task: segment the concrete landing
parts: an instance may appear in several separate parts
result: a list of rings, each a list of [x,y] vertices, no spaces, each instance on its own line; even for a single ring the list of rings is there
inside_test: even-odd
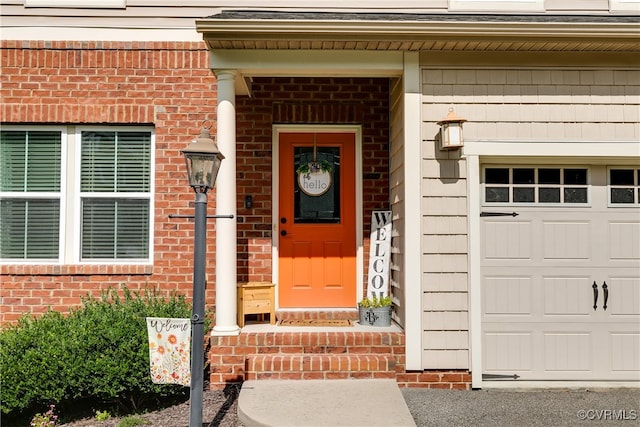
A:
[[[356,427],[363,426],[376,426],[415,427],[416,425],[395,380],[352,380],[257,380],[244,382],[238,400],[238,414],[240,422],[246,427],[261,426],[331,427],[346,426]]]

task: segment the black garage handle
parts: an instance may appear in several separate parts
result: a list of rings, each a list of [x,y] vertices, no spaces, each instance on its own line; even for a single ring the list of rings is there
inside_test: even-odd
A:
[[[596,282],[594,281],[592,286],[593,290],[594,302],[593,309],[596,310],[597,308],[598,292],[598,288]]]
[[[515,217],[519,215],[517,212],[481,212],[479,217],[491,217],[506,216],[510,216]]]

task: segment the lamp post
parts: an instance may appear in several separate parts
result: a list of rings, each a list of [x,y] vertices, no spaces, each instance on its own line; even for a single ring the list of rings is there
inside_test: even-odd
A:
[[[190,404],[190,427],[202,427],[203,370],[204,366],[203,348],[204,344],[205,292],[207,193],[214,185],[221,162],[224,158],[210,135],[209,128],[203,127],[198,138],[182,151],[185,158],[189,183],[196,193],[195,204],[194,259],[193,297],[192,320]]]

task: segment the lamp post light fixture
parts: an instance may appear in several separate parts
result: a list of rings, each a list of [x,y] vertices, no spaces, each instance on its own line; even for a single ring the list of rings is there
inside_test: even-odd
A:
[[[440,135],[441,133],[441,149],[444,150],[456,149],[464,146],[462,131],[462,123],[468,120],[457,116],[452,108],[450,108],[447,117],[437,122],[441,127]]]
[[[195,206],[193,298],[192,319],[191,362],[190,405],[189,427],[202,427],[202,400],[203,396],[204,344],[205,290],[207,193],[214,185],[221,163],[224,158],[210,135],[209,129],[204,126],[198,138],[182,151],[185,158],[189,183],[196,193]]]

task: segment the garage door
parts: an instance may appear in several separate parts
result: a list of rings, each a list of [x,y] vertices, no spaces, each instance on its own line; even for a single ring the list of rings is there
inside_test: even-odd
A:
[[[482,172],[481,242],[483,357],[483,375],[485,379],[519,378],[523,380],[640,380],[640,168],[636,166],[539,166],[483,165]]]

